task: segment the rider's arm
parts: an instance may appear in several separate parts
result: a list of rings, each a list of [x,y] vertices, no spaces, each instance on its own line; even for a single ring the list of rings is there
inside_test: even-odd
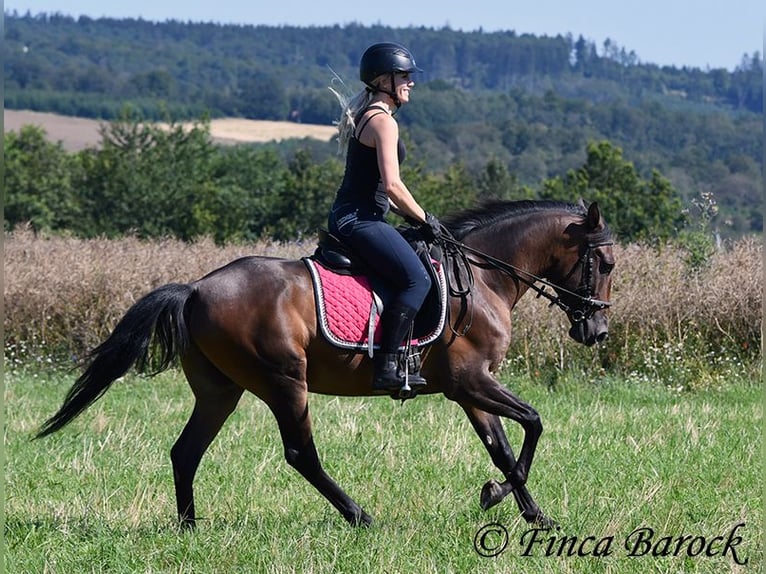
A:
[[[401,179],[398,158],[398,126],[395,120],[386,114],[381,114],[370,121],[375,140],[378,162],[383,186],[391,203],[395,206],[402,216],[420,223],[425,222],[425,212],[417,202]]]

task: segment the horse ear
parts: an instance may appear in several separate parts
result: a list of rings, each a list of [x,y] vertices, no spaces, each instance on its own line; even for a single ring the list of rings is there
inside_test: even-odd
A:
[[[587,209],[587,206],[586,206],[583,198],[581,196],[578,200],[577,204],[584,209]]]
[[[598,206],[597,202],[592,202],[588,208],[587,219],[589,229],[596,229],[602,226],[602,220],[600,210]]]

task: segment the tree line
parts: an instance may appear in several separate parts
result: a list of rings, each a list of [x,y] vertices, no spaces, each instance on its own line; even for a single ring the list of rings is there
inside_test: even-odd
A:
[[[601,48],[581,36],[540,37],[513,32],[467,32],[419,27],[401,28],[356,25],[316,27],[258,26],[170,21],[159,23],[140,19],[76,18],[60,14],[19,14],[14,11],[5,15],[5,90],[16,99],[59,95],[62,104],[74,94],[100,97],[100,107],[92,97],[80,105],[106,119],[115,118],[126,98],[135,99],[148,107],[141,111],[161,113],[160,101],[195,115],[208,110],[211,114],[282,120],[297,112],[307,121],[328,124],[337,114],[325,95],[331,71],[348,80],[356,81],[359,57],[366,46],[376,40],[397,40],[411,47],[423,72],[424,83],[437,80],[449,87],[473,93],[519,90],[540,95],[551,90],[566,97],[599,101],[622,98],[631,101],[654,95],[754,112],[763,111],[761,76],[763,64],[760,52],[745,54],[736,70],[679,68],[642,63],[636,54],[607,39]]]
[[[411,46],[424,73],[418,80],[411,103],[398,117],[417,152],[422,172],[436,180],[463,169],[471,179],[480,180],[489,161],[497,163],[522,186],[544,187],[541,183],[580,168],[588,159],[588,143],[606,140],[619,147],[645,181],[656,171],[665,174],[688,209],[701,193],[717,198],[716,224],[723,236],[761,232],[763,63],[760,53],[745,54],[735,70],[662,67],[640,61],[638,56],[608,39],[601,48],[579,36],[538,37],[511,32],[460,32],[448,29],[368,27],[357,25],[300,28],[294,27],[242,26],[189,22],[76,18],[60,15],[7,13],[4,56],[5,108],[29,109],[111,120],[119,119],[126,106],[143,119],[175,121],[225,116],[330,124],[339,114],[337,103],[327,89],[335,71],[354,90],[359,54],[373,40],[394,39]],[[321,170],[334,158],[334,145],[311,145],[311,160]],[[285,142],[277,154],[283,157],[296,151],[296,142]]]
[[[6,231],[24,223],[39,231],[65,233],[83,237],[172,237],[188,240],[207,235],[222,243],[268,238],[287,241],[309,237],[326,224],[326,217],[342,177],[343,163],[337,156],[318,162],[306,146],[286,155],[273,146],[217,146],[211,139],[209,123],[197,122],[190,130],[176,123],[167,128],[128,117],[103,125],[101,146],[68,153],[60,143],[49,142],[43,129],[28,125],[4,139],[6,203],[4,213]],[[426,210],[442,216],[488,199],[518,199],[541,198],[598,201],[620,241],[658,242],[680,236],[689,220],[676,189],[658,171],[644,179],[616,146],[603,141],[588,143],[585,163],[562,176],[546,180],[537,189],[520,183],[501,162],[491,158],[476,177],[456,163],[441,174],[428,173],[418,161],[405,161],[402,174]]]

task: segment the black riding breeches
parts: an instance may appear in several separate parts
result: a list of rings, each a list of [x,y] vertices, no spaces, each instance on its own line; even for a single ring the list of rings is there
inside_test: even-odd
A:
[[[352,249],[377,274],[396,289],[398,293],[392,302],[414,310],[419,310],[431,287],[431,280],[419,257],[398,231],[385,221],[378,219],[366,219],[360,218],[357,210],[338,210],[331,212],[328,223],[329,231]]]

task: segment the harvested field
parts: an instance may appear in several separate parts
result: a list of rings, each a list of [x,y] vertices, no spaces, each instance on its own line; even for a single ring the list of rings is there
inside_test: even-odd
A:
[[[332,126],[260,120],[251,120],[236,118],[211,119],[211,134],[214,141],[223,144],[231,144],[276,141],[293,138],[313,138],[326,141],[334,137],[338,130]],[[103,121],[83,118],[65,116],[49,113],[20,110],[4,110],[4,132],[14,131],[18,132],[22,126],[31,124],[43,128],[51,141],[60,142],[67,151],[77,151],[85,148],[98,146],[101,140],[99,128]]]

